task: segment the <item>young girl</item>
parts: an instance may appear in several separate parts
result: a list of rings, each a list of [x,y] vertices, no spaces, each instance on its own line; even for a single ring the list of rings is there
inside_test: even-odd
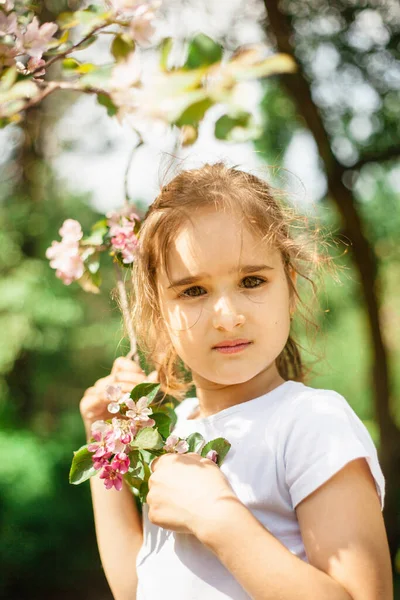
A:
[[[182,400],[174,433],[182,438],[197,430],[207,440],[225,436],[232,446],[221,468],[196,454],[167,454],[153,462],[148,497],[141,518],[129,489],[107,491],[99,478],[91,481],[97,538],[102,562],[115,600],[247,600],[391,600],[393,592],[390,560],[382,513],[385,483],[374,445],[365,427],[343,397],[335,392],[304,386],[300,353],[290,334],[291,321],[300,303],[297,291],[299,277],[309,278],[307,268],[314,260],[303,243],[292,237],[290,222],[263,180],[220,163],[181,173],[164,188],[149,209],[141,229],[139,254],[134,269],[135,291],[134,321],[139,343],[157,369],[162,389]],[[124,393],[147,377],[134,362],[121,358],[115,361],[111,374],[88,389],[81,402],[81,412],[88,436],[93,420],[108,418],[104,388],[111,382],[120,384]],[[183,399],[191,384],[179,368],[182,362],[191,373],[197,397]]]

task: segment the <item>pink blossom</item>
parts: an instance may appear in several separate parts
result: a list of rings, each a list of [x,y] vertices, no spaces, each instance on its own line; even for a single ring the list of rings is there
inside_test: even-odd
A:
[[[68,285],[83,276],[84,270],[84,265],[83,260],[79,253],[79,249],[78,245],[65,243],[61,242],[53,241],[51,246],[46,251],[46,256],[50,261],[50,266],[56,270],[56,276],[62,280],[64,284]]]
[[[112,420],[112,425],[115,438],[118,442],[118,446],[115,452],[120,452],[125,450],[125,446],[130,443],[135,436],[138,430],[138,428],[133,420],[129,419],[119,419],[115,416]]]
[[[0,10],[0,36],[11,35],[17,35],[18,29],[17,17],[15,13],[13,13],[6,15]]]
[[[15,63],[15,58],[19,55],[19,51],[17,47],[11,47],[5,44],[0,43],[0,70],[5,67],[13,66]]]
[[[144,396],[139,399],[136,404],[130,397],[126,402],[127,407],[131,410],[126,411],[126,416],[135,421],[147,422],[149,419],[149,415],[152,414],[152,409],[148,407],[149,402],[148,398]]]
[[[88,445],[88,451],[94,453],[94,458],[101,458],[110,453],[115,453],[123,451],[125,449],[125,445],[120,440],[120,429],[112,424],[107,423],[103,421],[96,421],[92,426],[91,432],[94,441]]]
[[[122,254],[124,263],[128,264],[133,262],[138,244],[138,240],[134,232],[134,223],[133,223],[123,216],[122,220],[122,224],[113,224],[110,228],[111,243],[114,249]]]
[[[116,471],[122,474],[124,474],[128,472],[130,464],[130,460],[128,456],[123,452],[119,452],[121,453],[116,454],[111,464],[111,467]]]
[[[206,454],[206,458],[207,458],[211,460],[217,464],[218,454],[215,450],[211,450]]]
[[[110,413],[115,414],[119,412],[122,404],[125,403],[130,398],[130,394],[128,393],[121,395],[121,386],[115,386],[111,385],[106,387],[106,397],[111,401],[107,408]]]
[[[188,451],[189,447],[188,443],[184,440],[179,440],[179,436],[171,435],[167,439],[163,449],[168,452],[185,453]]]
[[[145,44],[149,43],[151,38],[154,33],[155,29],[152,23],[155,17],[155,7],[145,5],[141,5],[136,10],[133,15],[130,26],[130,32],[133,39],[140,44]]]
[[[130,53],[126,59],[117,63],[112,70],[112,75],[110,81],[110,89],[118,91],[126,89],[136,85],[140,82],[141,74],[141,67],[138,55],[135,51],[134,53]]]
[[[122,491],[123,482],[122,475],[119,473],[109,465],[105,466],[100,474],[100,478],[104,480],[105,487],[110,490],[113,486],[118,491]]]
[[[50,261],[50,266],[56,270],[56,276],[62,280],[67,286],[74,281],[81,278],[84,272],[84,263],[79,251],[79,241],[83,235],[82,229],[78,221],[71,219],[67,219],[63,224],[59,231],[62,238],[61,242],[53,241],[51,246],[46,251],[46,256]]]
[[[140,221],[138,214],[132,211],[132,207],[129,205],[125,206],[118,211],[110,211],[106,213],[108,227],[119,224],[122,217],[124,217],[132,222],[136,221]],[[122,64],[121,63],[117,63],[117,66]]]
[[[58,27],[55,23],[46,22],[40,26],[38,18],[35,16],[30,24],[28,24],[26,31],[22,36],[21,41],[27,54],[32,57],[37,58],[41,58],[43,53],[46,51],[50,43],[57,40],[51,36],[57,31]]]
[[[97,457],[93,456],[92,458],[93,462],[93,467],[97,470],[98,470],[104,467],[109,464],[109,459],[112,455],[112,453],[107,453],[101,457]]]
[[[13,10],[14,8],[14,4],[13,0],[0,0],[0,7],[1,5],[4,11],[9,12]]]
[[[83,232],[81,226],[79,222],[73,219],[66,219],[59,230],[59,233],[62,238],[62,241],[66,243],[75,243],[79,241],[83,236]]]

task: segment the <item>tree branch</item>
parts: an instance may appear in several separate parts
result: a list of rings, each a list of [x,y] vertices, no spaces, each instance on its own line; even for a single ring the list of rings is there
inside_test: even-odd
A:
[[[353,170],[359,170],[365,165],[374,162],[384,162],[396,159],[400,156],[400,146],[394,146],[386,149],[380,152],[374,152],[366,153],[352,166],[345,169],[346,170],[350,169]]]

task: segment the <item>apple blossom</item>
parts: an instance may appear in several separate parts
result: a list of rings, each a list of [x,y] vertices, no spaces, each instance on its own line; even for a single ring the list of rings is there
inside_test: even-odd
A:
[[[2,12],[0,12],[0,36],[13,35],[17,35],[18,29],[17,17],[15,13],[13,13],[6,15]]]
[[[105,480],[104,483],[106,488],[110,490],[113,486],[118,491],[122,491],[123,482],[122,475],[110,466],[110,465],[106,465],[103,469],[100,474],[100,478]]]
[[[206,454],[206,458],[207,458],[211,460],[217,464],[218,454],[215,450],[211,450]]]
[[[163,448],[167,452],[185,453],[188,451],[189,447],[188,443],[184,440],[179,440],[179,436],[171,435],[166,439],[166,442]]]
[[[124,474],[128,472],[130,464],[130,460],[128,456],[128,455],[123,452],[119,452],[121,453],[117,453],[111,463],[111,467],[116,471],[122,474]]]
[[[107,399],[111,401],[107,408],[110,413],[115,414],[119,412],[121,405],[125,403],[128,398],[130,398],[130,394],[128,393],[121,395],[121,387],[117,385],[118,386],[108,385],[105,391]]]
[[[149,420],[149,415],[153,412],[151,408],[148,407],[148,397],[144,396],[135,403],[130,397],[126,402],[126,404],[129,409],[125,415],[135,421],[139,421],[146,422]]]
[[[52,36],[58,30],[58,26],[54,23],[49,23],[51,22],[44,23],[40,26],[38,18],[35,16],[31,22],[28,25],[25,32],[20,38],[21,43],[22,43],[26,53],[30,56],[36,58],[41,58],[44,52],[46,51],[48,46],[51,42],[56,41]]]

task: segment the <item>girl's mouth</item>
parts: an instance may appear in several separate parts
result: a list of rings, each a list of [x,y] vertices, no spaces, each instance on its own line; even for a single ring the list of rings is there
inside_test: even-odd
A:
[[[242,351],[249,346],[253,342],[249,342],[245,343],[240,343],[236,345],[232,346],[222,346],[214,347],[213,349],[221,353],[226,354],[230,354],[237,353]]]

